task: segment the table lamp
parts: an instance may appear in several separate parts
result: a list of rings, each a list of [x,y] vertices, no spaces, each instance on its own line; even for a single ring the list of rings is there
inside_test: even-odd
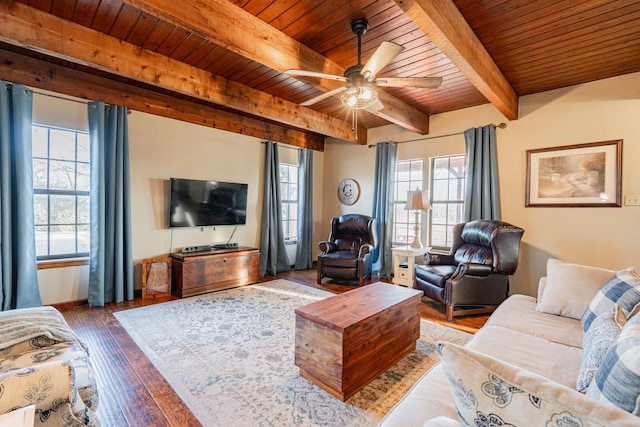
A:
[[[429,202],[428,193],[427,191],[422,191],[418,189],[414,191],[407,191],[407,199],[405,207],[405,210],[415,210],[415,215],[414,238],[411,244],[411,248],[422,248],[422,244],[420,240],[420,228],[419,219],[420,211],[430,210],[431,206]]]

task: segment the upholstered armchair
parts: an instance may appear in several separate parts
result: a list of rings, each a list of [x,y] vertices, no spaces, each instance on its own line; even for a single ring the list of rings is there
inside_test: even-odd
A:
[[[98,406],[97,384],[86,345],[75,334],[58,310],[51,307],[37,307],[11,310],[0,312],[0,391],[0,414],[31,405],[35,405],[35,426],[77,426],[86,425],[96,427],[100,426],[100,422],[95,412]]]
[[[322,277],[353,281],[358,281],[360,287],[371,277],[372,263],[372,252],[378,245],[377,220],[369,216],[357,214],[348,214],[331,219],[331,229],[328,240],[319,243],[320,253],[317,264],[317,282],[321,283]]]
[[[415,288],[424,291],[425,296],[445,304],[447,321],[452,321],[454,316],[492,312],[509,294],[509,276],[515,273],[518,264],[520,243],[524,230],[502,221],[477,220],[468,223],[458,224],[453,228],[453,242],[449,253],[426,252],[424,265],[417,265],[415,271]]]

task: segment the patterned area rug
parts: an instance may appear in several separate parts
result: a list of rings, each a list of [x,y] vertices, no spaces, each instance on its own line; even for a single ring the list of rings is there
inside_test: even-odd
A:
[[[427,370],[438,360],[435,350],[435,341],[444,340],[462,344],[470,339],[470,334],[425,321],[421,322],[421,336],[414,351],[345,402],[341,402],[300,376],[294,361],[295,329],[295,308],[334,294],[284,280],[275,281],[114,313],[117,318],[133,339],[176,391],[204,426],[376,426],[383,417]]]

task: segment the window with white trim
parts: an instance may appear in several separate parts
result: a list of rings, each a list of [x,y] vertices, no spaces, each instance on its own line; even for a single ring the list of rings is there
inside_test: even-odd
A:
[[[430,240],[429,246],[436,248],[450,248],[452,241],[452,234],[453,226],[463,221],[466,178],[466,155],[454,155],[456,156],[435,157],[431,159],[431,211],[429,216]]]
[[[298,176],[299,166],[297,165],[280,163],[280,169],[281,203],[283,229],[285,241],[293,242],[297,241],[298,235]]]
[[[396,161],[396,170],[394,180],[394,197],[393,201],[394,207],[392,244],[397,245],[407,245],[413,242],[415,222],[415,216],[413,211],[408,211],[404,209],[406,204],[408,190],[423,189],[423,159],[412,159],[414,160]]]
[[[90,242],[90,220],[89,216],[90,194],[90,157],[89,134],[85,132],[38,125],[32,125],[33,146],[32,151],[33,165],[34,209],[36,248],[37,259],[41,260],[80,257],[89,256]]]

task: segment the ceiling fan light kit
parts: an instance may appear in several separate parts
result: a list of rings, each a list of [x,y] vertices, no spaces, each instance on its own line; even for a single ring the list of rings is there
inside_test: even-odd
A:
[[[340,87],[324,93],[300,104],[304,106],[310,106],[330,97],[346,92],[340,96],[342,104],[353,111],[353,126],[355,131],[357,125],[356,110],[367,109],[374,113],[384,108],[374,87],[375,86],[398,87],[436,88],[443,82],[441,77],[393,77],[376,79],[376,74],[389,64],[399,54],[403,51],[404,47],[392,42],[384,41],[373,54],[364,66],[361,62],[361,53],[362,49],[361,38],[369,28],[368,22],[364,19],[356,19],[351,24],[352,31],[357,37],[357,64],[350,67],[344,72],[344,77],[320,72],[292,69],[284,72],[289,75],[329,79],[345,82],[348,86]]]
[[[374,89],[364,86],[359,87],[354,87],[350,88],[341,96],[341,100],[344,106],[354,109],[365,109],[374,105],[378,100],[378,94]]]

